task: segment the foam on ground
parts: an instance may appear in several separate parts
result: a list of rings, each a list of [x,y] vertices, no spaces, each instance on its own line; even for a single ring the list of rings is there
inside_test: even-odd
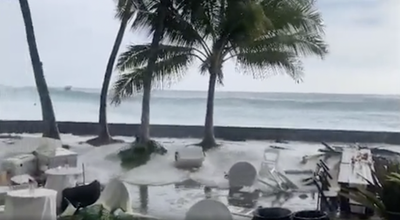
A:
[[[129,171],[122,169],[117,154],[120,149],[127,146],[127,142],[99,147],[93,147],[82,142],[91,138],[62,134],[63,143],[70,145],[72,150],[79,154],[78,161],[85,163],[87,181],[97,179],[104,183],[114,176],[119,176],[131,183],[128,187],[134,208],[138,210],[145,209],[144,211],[156,216],[167,215],[182,220],[186,211],[195,203],[204,198],[203,188],[195,189],[177,189],[172,185],[165,184],[181,181],[185,178],[191,178],[205,185],[220,187],[227,185],[224,175],[235,162],[242,161],[249,161],[258,169],[263,156],[263,150],[270,145],[276,145],[288,148],[287,150],[281,150],[279,166],[283,169],[300,169],[299,162],[304,155],[317,153],[318,149],[323,145],[298,142],[291,142],[287,144],[278,144],[266,141],[228,142],[223,140],[221,147],[208,152],[203,166],[197,172],[191,173],[173,168],[174,154],[175,150],[200,141],[195,139],[158,139],[169,151],[167,155],[163,156],[156,155],[145,165]],[[14,144],[5,143],[6,139],[0,139],[0,158],[21,153],[29,153],[36,149],[33,137],[40,137],[41,135],[22,134],[23,139],[10,139]],[[315,209],[315,201],[310,198],[305,200],[295,197],[287,201],[283,201],[281,205],[293,209]],[[227,190],[212,189],[215,197],[226,204]],[[265,206],[272,206],[272,198],[261,198],[260,203]],[[139,194],[139,189],[142,184],[158,185],[147,187]],[[315,161],[307,164],[303,168],[314,169]],[[117,137],[131,143],[135,138]],[[393,150],[394,145],[387,148]]]
[[[168,154],[162,156],[160,155],[153,155],[150,161],[144,165],[131,170],[126,173],[122,176],[122,180],[128,183],[138,185],[145,185],[156,186],[172,184],[186,180],[189,176],[187,171],[181,170],[175,168],[173,162],[173,153],[169,152]]]

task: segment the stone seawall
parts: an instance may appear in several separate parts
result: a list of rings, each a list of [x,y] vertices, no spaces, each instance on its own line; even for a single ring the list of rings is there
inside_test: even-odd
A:
[[[400,133],[396,132],[380,132],[360,131],[309,129],[270,128],[238,127],[229,127],[215,126],[215,134],[217,138],[234,141],[255,140],[288,140],[295,141],[318,142],[324,141],[328,142],[367,143],[377,143],[400,144]],[[202,138],[203,126],[175,125],[151,125],[151,136],[156,137],[187,138]],[[41,133],[41,129],[42,125],[41,121],[10,121],[0,120],[0,133]],[[59,129],[61,133],[67,133],[75,135],[97,135],[97,123],[89,122],[58,122]],[[109,125],[111,135],[123,136],[134,136],[140,126],[137,124],[117,124],[113,123]]]

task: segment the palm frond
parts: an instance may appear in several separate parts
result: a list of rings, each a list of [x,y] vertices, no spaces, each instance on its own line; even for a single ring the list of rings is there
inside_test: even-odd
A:
[[[127,70],[137,68],[147,64],[149,56],[151,55],[151,49],[150,44],[146,44],[142,45],[132,45],[128,46],[127,50],[120,55],[117,63],[116,67],[120,72],[124,72]],[[180,54],[192,54],[194,49],[190,47],[179,46],[171,45],[160,44],[156,53],[157,55],[157,60],[164,60]]]
[[[258,50],[268,48],[273,48],[277,50],[288,50],[299,56],[311,56],[315,55],[321,57],[319,58],[324,58],[328,51],[327,49],[327,45],[319,34],[309,33],[304,31],[300,31],[292,33],[285,31],[280,30],[269,33],[258,39],[238,49],[246,51],[247,50]]]
[[[285,73],[292,77],[293,79],[297,80],[301,80],[303,73],[303,69],[301,61],[297,58],[296,54],[289,51],[268,49],[263,50],[242,52],[236,55],[237,64],[239,68],[245,70],[246,74],[248,69],[254,78],[264,78],[268,76],[272,73]]]
[[[142,91],[143,87],[143,77],[145,72],[144,69],[141,69],[137,68],[128,73],[124,73],[120,75],[116,81],[113,86],[113,92],[112,99],[111,103],[117,105],[121,103],[123,99],[130,97],[136,93]]]
[[[273,25],[269,18],[264,14],[263,6],[259,4],[259,1],[245,1],[227,0],[227,6],[225,11],[225,15],[221,24],[221,31],[220,36],[227,42],[234,46],[246,44],[263,35],[268,30],[272,29]]]
[[[137,11],[136,11],[140,6],[140,5],[144,4],[143,0],[115,0],[116,2],[116,12],[115,17],[120,20],[123,20],[125,16],[129,17],[128,20],[134,20],[136,16],[135,17]]]
[[[165,18],[161,18],[160,15],[164,15],[162,17],[170,12],[167,11],[169,10],[168,6],[163,3],[168,3],[172,4],[172,0],[166,0],[165,2],[160,0],[142,0],[143,4],[138,4],[138,8],[136,17],[131,26],[133,30],[147,30],[149,35],[152,35],[153,33],[159,25],[160,23],[164,24],[166,20]]]
[[[380,216],[384,216],[386,208],[385,207],[383,203],[376,195],[376,194],[370,192],[362,188],[356,188],[354,189],[344,189],[344,192],[339,192],[340,195],[350,199],[359,203],[366,207],[367,207],[373,210]]]
[[[152,75],[152,83],[153,87],[161,87],[168,86],[182,79],[185,74],[187,69],[190,65],[195,57],[192,53],[192,49],[188,47],[183,47],[167,45],[160,45],[160,50],[158,54],[158,60],[156,61]],[[119,69],[124,72],[122,73],[114,84],[112,103],[117,105],[121,103],[122,100],[142,91],[143,90],[145,74],[148,74],[146,65],[147,63],[148,57],[142,52],[126,59],[129,64],[120,64],[125,66]],[[144,45],[136,45],[139,51],[143,51]]]
[[[211,40],[216,38],[217,34],[217,28],[220,22],[220,10],[221,5],[225,0],[216,1],[202,0],[176,0],[177,4],[177,9],[184,20],[188,21],[201,36],[206,40]]]
[[[260,4],[263,5],[264,10],[264,14],[270,19],[273,25],[273,30],[293,30],[297,31],[301,30],[309,33],[324,34],[324,28],[323,21],[321,13],[317,10],[316,5],[316,0],[300,0],[296,1],[288,0],[262,0]]]

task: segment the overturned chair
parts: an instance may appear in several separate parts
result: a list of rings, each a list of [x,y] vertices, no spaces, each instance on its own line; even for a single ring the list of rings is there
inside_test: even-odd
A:
[[[105,187],[101,194],[97,197],[96,201],[87,206],[93,206],[100,205],[111,213],[115,213],[118,209],[122,211],[124,215],[131,216],[139,218],[154,219],[158,219],[152,216],[141,214],[142,213],[133,212],[132,207],[129,190],[128,189],[124,182],[119,179],[112,179]],[[63,213],[62,216],[70,216],[76,214],[77,210],[76,205],[70,203],[68,207]]]
[[[60,210],[64,215],[68,208],[68,214],[75,215],[79,212],[80,209],[87,207],[94,204],[99,199],[101,192],[101,184],[96,180],[89,184],[70,188],[67,188],[62,191],[61,205]],[[69,210],[74,210],[73,214]]]
[[[284,178],[282,178],[282,174],[277,170],[278,163],[280,155],[278,149],[274,149],[268,148],[264,150],[263,160],[261,163],[259,173],[258,172],[259,178],[259,182],[263,184],[274,191],[274,192],[279,191],[286,191],[288,188],[286,184],[285,185],[286,182]]]

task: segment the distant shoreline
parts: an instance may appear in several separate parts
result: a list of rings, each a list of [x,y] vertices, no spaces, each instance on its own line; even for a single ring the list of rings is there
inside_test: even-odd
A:
[[[316,142],[323,142],[366,143],[379,143],[400,145],[400,132],[361,131],[339,130],[311,129],[272,128],[243,127],[221,126],[215,126],[215,134],[216,138],[233,141],[258,140],[284,140],[293,141]],[[151,125],[151,136],[158,138],[201,138],[203,134],[203,126],[189,125]],[[42,121],[24,120],[18,121],[10,120],[0,120],[0,133],[41,133]],[[93,122],[69,122],[63,121],[58,123],[59,129],[61,133],[71,134],[81,136],[97,135],[98,128],[98,124]],[[110,134],[117,136],[134,136],[140,126],[137,124],[131,124],[109,123]]]

